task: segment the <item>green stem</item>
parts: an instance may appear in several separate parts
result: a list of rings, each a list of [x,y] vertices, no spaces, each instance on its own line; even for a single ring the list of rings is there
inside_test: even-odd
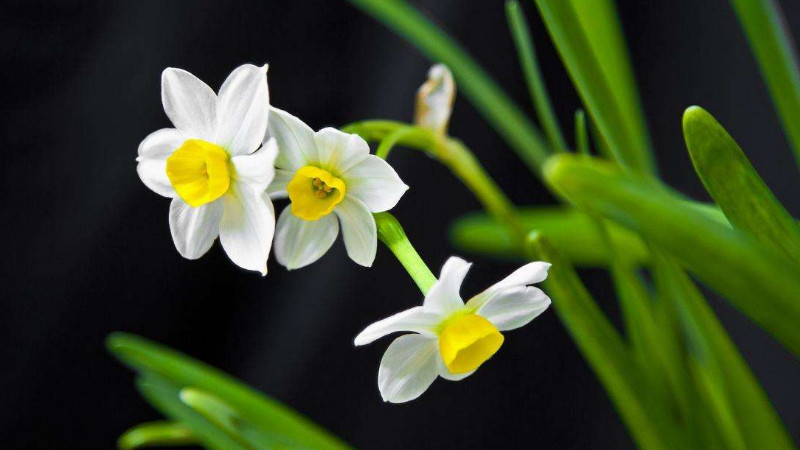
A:
[[[395,217],[387,212],[383,212],[374,214],[379,240],[389,248],[417,285],[425,296],[437,280],[436,278],[414,248],[408,239],[402,227]]]
[[[517,217],[516,208],[480,163],[469,148],[458,139],[448,137],[438,138],[427,129],[399,122],[383,121],[364,121],[347,125],[341,129],[358,134],[368,141],[381,142],[376,153],[379,156],[386,156],[393,146],[398,144],[424,152],[444,164],[475,196],[486,210],[501,223],[506,223],[522,242],[525,237],[525,228]]]
[[[425,16],[402,0],[350,0],[351,3],[382,22],[388,27],[407,39],[432,60],[444,63],[450,68],[458,83],[460,89],[468,99],[509,145],[532,172],[539,175],[541,167],[550,153],[548,146],[538,130],[519,108],[474,59],[457,44],[452,38],[442,31]]]
[[[420,130],[416,127],[410,126],[408,127],[402,127],[395,130],[382,139],[375,153],[376,156],[385,160],[394,146],[402,139],[413,134],[417,134]]]
[[[557,121],[537,60],[528,25],[517,1],[508,1],[506,5],[507,19],[530,95],[533,102],[542,127],[555,151],[565,151],[568,147]]]

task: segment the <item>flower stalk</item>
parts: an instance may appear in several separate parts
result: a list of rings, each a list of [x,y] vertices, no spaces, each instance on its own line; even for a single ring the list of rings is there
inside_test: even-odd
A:
[[[400,224],[394,216],[387,212],[374,214],[377,227],[378,239],[388,247],[403,266],[419,288],[423,294],[427,294],[437,279],[419,255],[409,240]]]

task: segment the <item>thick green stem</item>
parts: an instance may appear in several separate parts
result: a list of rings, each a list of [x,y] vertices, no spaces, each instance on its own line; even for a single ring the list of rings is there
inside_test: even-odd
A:
[[[437,280],[436,278],[414,248],[408,239],[402,227],[395,217],[387,212],[374,214],[377,227],[378,237],[392,252],[421,290],[425,296]]]

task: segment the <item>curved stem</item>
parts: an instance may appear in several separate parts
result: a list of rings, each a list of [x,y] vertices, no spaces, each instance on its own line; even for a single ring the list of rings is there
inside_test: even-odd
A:
[[[406,127],[398,128],[382,139],[375,153],[379,158],[386,159],[394,146],[403,138],[419,131],[417,127],[410,126]]]
[[[379,240],[385,244],[392,252],[418,286],[425,296],[437,280],[436,278],[411,244],[400,224],[394,216],[387,212],[383,212],[374,214]]]
[[[398,144],[414,149],[423,151],[443,164],[472,192],[486,210],[500,222],[508,224],[521,241],[525,238],[525,230],[517,216],[515,206],[486,171],[469,148],[457,139],[448,137],[440,138],[424,128],[399,122],[385,121],[365,121],[349,124],[341,129],[358,134],[367,141],[381,142],[376,153],[380,157],[382,152],[387,156],[390,149]]]

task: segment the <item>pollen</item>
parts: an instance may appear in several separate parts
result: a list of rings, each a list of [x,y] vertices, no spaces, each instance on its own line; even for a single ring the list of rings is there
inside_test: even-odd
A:
[[[291,202],[291,210],[294,215],[302,219],[310,221],[317,220],[332,212],[336,206],[345,198],[346,186],[344,181],[325,170],[314,166],[305,166],[298,170],[288,185],[287,189]]]
[[[227,192],[230,185],[230,173],[228,165],[228,154],[221,146],[198,139],[188,139],[166,159],[166,174],[177,194],[192,207],[197,207],[215,200]]]

